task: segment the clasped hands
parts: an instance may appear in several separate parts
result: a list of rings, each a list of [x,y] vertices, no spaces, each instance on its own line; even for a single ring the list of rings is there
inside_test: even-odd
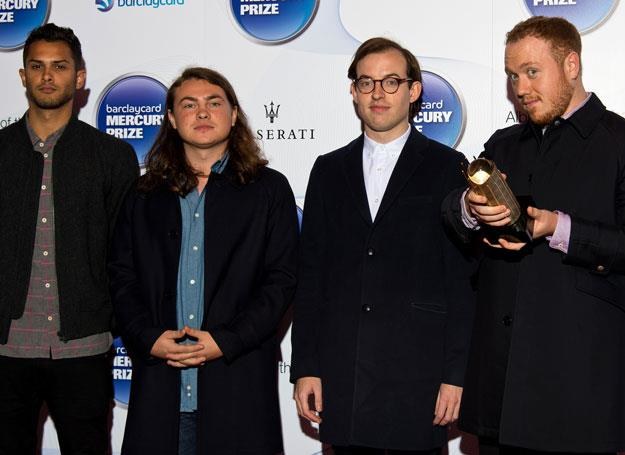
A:
[[[203,365],[205,362],[219,358],[223,355],[221,350],[209,332],[186,326],[179,330],[167,330],[161,334],[152,347],[150,353],[152,356],[166,360],[168,365],[179,368],[196,367]],[[183,344],[179,341],[185,337],[190,337],[198,340],[192,343]]]
[[[470,189],[465,196],[465,204],[470,214],[481,223],[493,227],[503,227],[507,225],[511,222],[510,211],[505,205],[492,206],[488,206],[486,197],[479,195]],[[528,221],[528,229],[534,240],[545,236],[553,235],[557,225],[558,215],[554,212],[529,206],[527,209]],[[523,242],[512,242],[500,237],[495,244],[484,238],[483,241],[493,248],[502,248],[517,251],[524,247],[527,244]]]

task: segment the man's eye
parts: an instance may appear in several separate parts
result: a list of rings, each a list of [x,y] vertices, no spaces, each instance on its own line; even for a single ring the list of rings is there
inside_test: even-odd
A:
[[[509,79],[513,82],[516,82],[518,79],[518,75],[514,74],[510,74],[508,75]]]
[[[185,109],[192,108],[194,107],[194,103],[186,103],[181,106]]]
[[[530,78],[532,78],[536,77],[537,73],[537,70],[533,69],[528,69],[527,73]]]
[[[210,107],[215,108],[217,108],[221,106],[221,103],[219,102],[211,102],[210,105]]]

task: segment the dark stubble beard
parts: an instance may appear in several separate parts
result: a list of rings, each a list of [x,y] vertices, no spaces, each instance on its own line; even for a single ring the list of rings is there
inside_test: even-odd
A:
[[[41,109],[57,109],[72,101],[74,96],[75,91],[70,86],[61,92],[55,92],[54,94],[47,96],[42,96],[31,89],[27,89],[27,95],[29,99],[36,106]]]

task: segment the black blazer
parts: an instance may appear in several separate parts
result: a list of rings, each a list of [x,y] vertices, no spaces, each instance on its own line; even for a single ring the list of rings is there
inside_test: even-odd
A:
[[[282,450],[277,389],[276,359],[277,351],[276,327],[292,297],[294,289],[298,235],[297,214],[293,195],[285,177],[274,170],[264,169],[254,182],[244,185],[237,184],[228,167],[223,175],[211,174],[206,189],[205,214],[205,239],[204,312],[202,329],[210,332],[225,356],[198,368],[199,453],[269,455]],[[114,307],[120,329],[133,361],[133,374],[128,414],[122,452],[126,454],[171,454],[177,451],[180,386],[180,369],[169,367],[164,361],[150,357],[151,347],[163,331],[177,328],[176,311],[177,276],[180,251],[181,214],[178,196],[164,187],[147,194],[132,192],[123,206],[116,229],[109,266]]]
[[[305,376],[321,376],[324,402],[320,432],[322,441],[338,445],[354,445],[409,450],[439,447],[446,441],[446,429],[432,425],[436,397],[441,382],[462,386],[468,347],[473,306],[473,296],[469,280],[470,266],[444,233],[440,216],[440,203],[448,192],[464,183],[460,169],[464,159],[461,154],[427,138],[413,129],[395,167],[374,223],[371,219],[364,183],[362,163],[363,135],[343,148],[318,158],[312,170],[306,196],[302,230],[300,268],[295,302],[291,375],[293,381]]]
[[[625,120],[606,109],[596,96],[592,95],[588,102],[568,120],[559,120],[543,135],[540,127],[530,124],[518,125],[496,132],[486,144],[484,154],[493,160],[508,177],[509,184],[516,196],[529,196],[539,208],[565,212],[571,216],[571,236],[567,255],[549,247],[545,238],[517,253],[486,248],[479,267],[477,315],[460,417],[461,428],[480,435],[498,438],[502,444],[552,452],[617,452],[625,449],[625,149]],[[458,191],[447,200],[446,220],[467,242],[475,234],[465,229],[460,219],[460,195]]]

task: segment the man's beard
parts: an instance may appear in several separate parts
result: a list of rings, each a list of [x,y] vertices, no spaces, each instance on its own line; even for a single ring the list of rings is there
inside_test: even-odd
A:
[[[541,113],[535,116],[528,112],[532,122],[540,126],[544,126],[550,124],[557,118],[562,116],[566,111],[573,96],[574,88],[566,82],[563,76],[559,82],[558,91],[556,99],[551,107],[547,112]]]
[[[31,89],[27,89],[27,96],[39,109],[57,109],[65,105],[69,102],[71,102],[74,96],[74,91],[69,88],[61,92],[56,92],[51,96],[42,96]]]

